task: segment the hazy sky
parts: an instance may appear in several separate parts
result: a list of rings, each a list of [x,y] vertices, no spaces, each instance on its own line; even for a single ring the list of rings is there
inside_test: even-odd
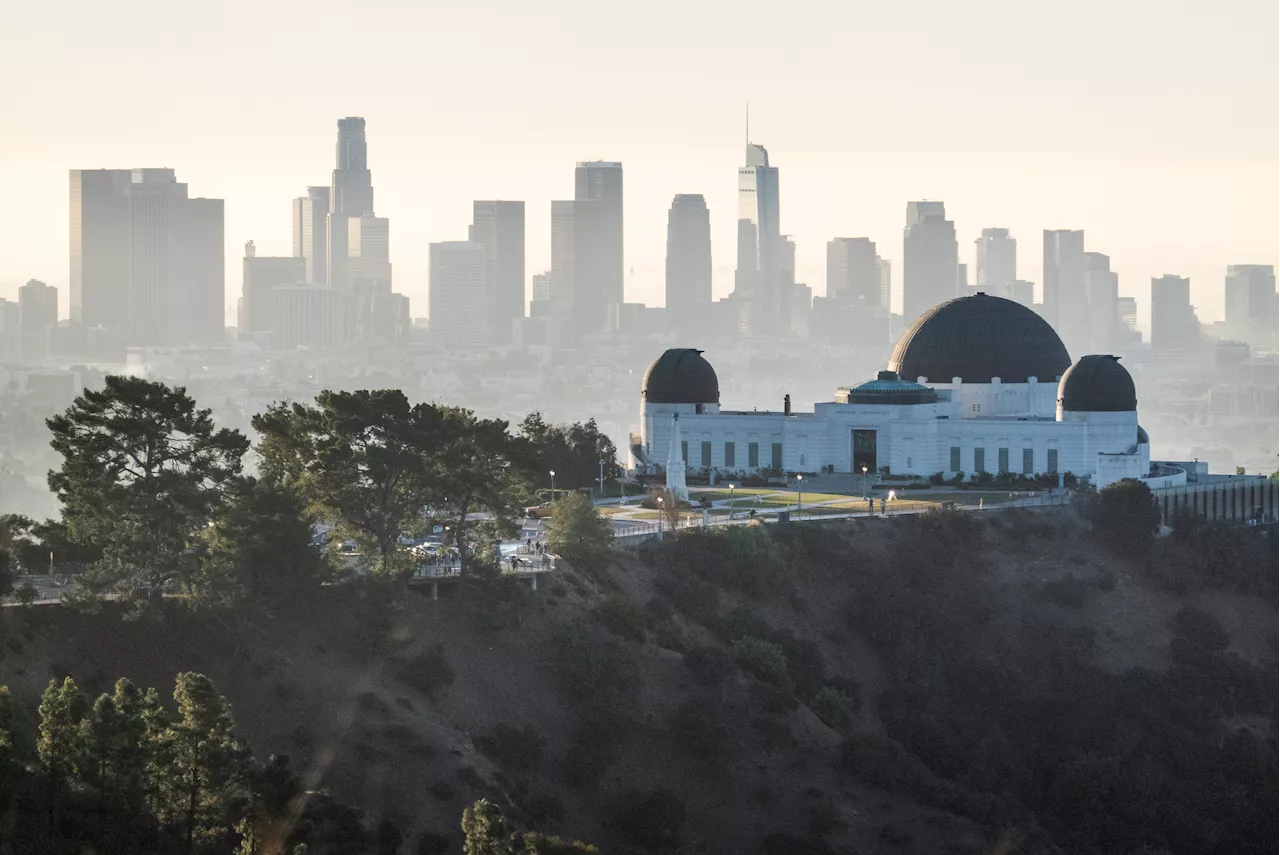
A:
[[[1143,324],[1150,277],[1168,272],[1190,276],[1202,320],[1220,319],[1225,265],[1278,262],[1277,3],[1273,0],[1079,0],[1071,3],[920,0],[910,3],[647,0],[643,3],[489,0],[445,3],[331,0],[188,3],[72,0],[62,3],[8,3],[0,40],[0,295],[30,277],[58,285],[66,312],[68,168],[168,166],[198,195],[226,198],[227,304],[238,297],[243,242],[254,238],[260,254],[290,254],[290,199],[330,179],[338,116],[366,117],[377,214],[391,218],[395,286],[425,315],[429,241],[465,239],[473,198],[526,200],[528,275],[549,266],[549,201],[572,197],[575,160],[621,160],[625,166],[627,300],[662,303],[666,211],[675,193],[703,193],[711,209],[716,296],[732,290],[736,172],[743,155],[743,102],[751,102],[751,134],[780,168],[782,229],[798,243],[798,278],[824,293],[826,240],[834,236],[870,236],[893,262],[895,291],[900,285],[903,212],[908,199],[943,199],[957,226],[962,260],[973,266],[974,239],[984,226],[1010,227],[1019,241],[1019,274],[1040,282],[1042,228],[1083,228],[1087,249],[1111,254],[1122,292],[1140,296]]]

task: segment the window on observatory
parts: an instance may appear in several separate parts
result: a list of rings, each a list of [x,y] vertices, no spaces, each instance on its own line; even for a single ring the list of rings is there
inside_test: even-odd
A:
[[[703,441],[701,444],[701,465],[705,468],[710,468],[712,464],[711,461],[711,441]]]
[[[998,448],[998,472],[1002,474],[1009,471],[1009,448]]]
[[[758,443],[753,442],[748,444],[748,468],[755,469],[759,467],[759,450]]]
[[[1056,474],[1058,471],[1058,449],[1049,449],[1047,453],[1047,472],[1051,474]]]
[[[771,467],[774,469],[782,469],[782,443],[772,443]]]
[[[726,468],[732,467],[736,465],[735,456],[735,444],[732,442],[726,442],[724,450],[724,464]]]
[[[681,441],[681,457],[683,461],[687,464],[689,462],[688,443],[687,441]]]
[[[1023,474],[1030,475],[1034,473],[1034,450],[1026,447],[1023,451],[1023,459],[1022,470]]]
[[[952,446],[950,449],[950,467],[949,471],[956,472],[961,471],[961,448],[958,446]]]
[[[974,472],[977,473],[985,472],[985,448],[975,448],[974,453]]]

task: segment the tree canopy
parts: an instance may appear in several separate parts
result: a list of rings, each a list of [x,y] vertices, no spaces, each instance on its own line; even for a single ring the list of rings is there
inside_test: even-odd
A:
[[[237,431],[215,428],[208,409],[199,409],[184,389],[133,377],[108,376],[102,390],[84,392],[65,413],[48,419],[53,448],[64,457],[59,471],[49,473],[49,484],[61,500],[67,535],[84,548],[102,553],[90,566],[86,579],[97,588],[132,597],[146,591],[154,602],[160,597],[164,584],[190,570],[189,552],[224,500],[226,487],[238,476],[248,440]]]
[[[604,461],[604,477],[608,480],[615,480],[621,476],[621,469],[617,462],[617,449],[613,442],[600,431],[593,418],[584,423],[562,424],[551,424],[545,421],[541,413],[535,412],[528,415],[520,425],[519,434],[531,444],[535,462],[533,468],[537,475],[539,486],[549,477],[549,471],[556,471],[556,489],[577,489],[596,485],[600,474],[600,461]]]
[[[431,499],[426,450],[434,445],[438,424],[427,419],[422,407],[412,407],[399,389],[352,392],[321,392],[314,406],[280,403],[253,418],[253,427],[263,436],[259,446],[266,478],[296,480],[318,514],[336,523],[340,534],[357,540],[377,557],[378,570],[387,575],[404,570],[407,557],[399,542],[400,535],[421,525],[423,509]]]
[[[1160,513],[1150,488],[1144,482],[1134,479],[1124,479],[1106,487],[1098,493],[1092,516],[1096,529],[1106,545],[1117,554],[1132,556],[1146,555],[1160,523]]]
[[[478,418],[471,410],[430,404],[411,405],[400,390],[320,393],[314,406],[278,404],[253,419],[254,428],[263,436],[259,446],[264,477],[275,482],[296,484],[316,514],[337,524],[340,535],[356,539],[377,557],[377,570],[388,576],[406,573],[412,566],[401,536],[421,531],[429,512],[449,518],[460,549],[464,573],[468,553],[467,536],[475,521],[469,516],[484,512],[498,528],[510,527],[522,497],[523,473],[532,457],[527,440],[510,435],[506,421]]]
[[[575,492],[570,493],[554,502],[548,522],[547,543],[552,552],[565,558],[572,567],[588,573],[596,573],[606,569],[613,554],[614,544],[612,525],[608,519],[601,517],[593,503],[583,494]]]

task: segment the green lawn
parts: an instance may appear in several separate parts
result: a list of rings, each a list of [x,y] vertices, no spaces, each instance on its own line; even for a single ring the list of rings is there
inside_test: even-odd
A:
[[[696,504],[699,499],[706,497],[715,502],[733,500],[737,506],[746,507],[755,506],[757,496],[761,506],[796,504],[797,492],[793,489],[752,489],[750,490],[736,490],[731,498],[730,491],[710,490],[698,492],[691,490],[691,500]],[[833,501],[848,498],[848,494],[814,493],[803,491],[803,499],[806,504],[811,502]]]
[[[738,488],[733,491],[720,488],[702,488],[692,487],[690,491],[691,498],[698,499],[705,496],[714,501],[729,500],[732,492],[734,498],[742,498],[746,496],[762,495],[777,492],[777,488]]]

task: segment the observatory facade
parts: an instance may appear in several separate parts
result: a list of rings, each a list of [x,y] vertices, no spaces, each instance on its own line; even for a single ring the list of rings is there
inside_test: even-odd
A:
[[[886,370],[867,383],[838,389],[832,402],[817,403],[811,412],[794,412],[788,400],[780,411],[722,409],[716,372],[698,349],[668,349],[647,369],[641,389],[641,428],[631,444],[631,466],[656,474],[672,464],[726,476],[759,471],[860,473],[973,478],[977,473],[1037,475],[1069,472],[1100,487],[1124,478],[1146,478],[1151,471],[1149,437],[1138,424],[1134,381],[1115,355],[1086,355],[1073,364],[1057,333],[1039,315],[1019,303],[981,293],[942,303],[917,318],[896,345]]]

